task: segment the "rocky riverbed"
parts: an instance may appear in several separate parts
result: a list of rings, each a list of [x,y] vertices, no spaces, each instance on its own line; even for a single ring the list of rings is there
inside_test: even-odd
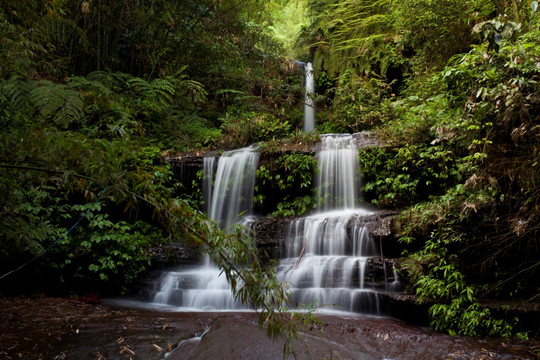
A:
[[[283,341],[279,339],[275,341],[267,338],[264,330],[259,330],[257,314],[252,312],[205,312],[185,313],[128,308],[102,304],[97,297],[90,296],[79,298],[51,298],[40,296],[34,298],[24,297],[0,297],[0,359],[7,359],[185,359],[282,359]],[[391,318],[356,315],[326,315],[318,315],[321,324],[303,332],[301,338],[294,343],[297,359],[527,359],[537,359],[540,351],[540,340],[518,341],[456,337],[436,333],[430,329],[413,326]]]

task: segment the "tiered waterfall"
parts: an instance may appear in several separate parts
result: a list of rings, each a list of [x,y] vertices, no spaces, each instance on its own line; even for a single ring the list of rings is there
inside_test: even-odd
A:
[[[293,221],[288,227],[285,241],[281,246],[282,257],[276,270],[279,279],[288,284],[291,291],[293,304],[300,305],[314,304],[323,308],[377,314],[381,312],[377,293],[366,284],[365,279],[366,262],[370,258],[378,255],[377,246],[360,220],[362,216],[371,214],[371,212],[358,206],[360,183],[360,174],[358,168],[358,151],[352,135],[325,135],[322,139],[322,148],[318,154],[319,170],[317,177],[317,186],[319,205],[319,211],[313,215]]]

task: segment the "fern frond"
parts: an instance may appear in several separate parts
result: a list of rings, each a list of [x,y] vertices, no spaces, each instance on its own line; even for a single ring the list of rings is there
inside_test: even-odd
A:
[[[81,118],[84,106],[84,102],[79,92],[68,88],[66,85],[56,84],[46,80],[38,82],[35,88],[31,90],[29,96],[37,111],[46,119],[52,119],[58,125],[64,127],[72,123],[77,121]]]
[[[29,99],[29,95],[31,91],[35,86],[35,82],[20,78],[21,77],[13,76],[5,82],[4,80],[0,86],[0,94],[5,96],[8,100],[10,104],[8,109],[12,112],[30,112],[32,109]]]
[[[103,84],[97,81],[91,80],[87,78],[83,77],[71,77],[68,86],[70,89],[79,90],[90,91],[96,93],[105,97],[112,97],[113,93],[110,88],[107,87]]]
[[[72,123],[77,122],[81,119],[84,107],[84,102],[82,98],[78,92],[71,90],[66,90],[65,95],[64,103],[62,107],[57,112],[54,117],[54,121],[61,127],[66,127]]]
[[[201,103],[207,101],[207,92],[203,84],[199,82],[194,80],[190,80],[186,79],[187,80],[181,80],[176,84],[176,88],[179,95],[190,98],[193,102],[197,103]]]
[[[157,100],[164,104],[169,104],[172,102],[173,98],[176,93],[175,85],[166,79],[154,79],[149,85],[151,86],[155,94],[156,94]]]
[[[113,73],[106,71],[95,71],[88,74],[86,78],[91,81],[94,81],[101,84],[107,88],[114,91],[118,89],[124,89],[127,83],[133,76],[123,73],[119,73],[117,72]]]
[[[150,99],[154,98],[156,94],[153,88],[148,82],[141,78],[137,77],[130,78],[127,82],[128,87],[133,89],[140,95],[145,98],[149,98]]]
[[[48,118],[55,113],[63,106],[64,102],[62,94],[62,85],[57,85],[48,80],[44,80],[39,82],[36,88],[33,89],[30,94],[30,98],[36,108],[43,117]]]

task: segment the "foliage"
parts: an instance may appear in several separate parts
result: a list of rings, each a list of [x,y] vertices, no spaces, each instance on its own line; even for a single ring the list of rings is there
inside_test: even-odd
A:
[[[338,84],[331,92],[335,99],[332,104],[334,110],[330,118],[325,122],[318,124],[319,130],[326,133],[336,132],[337,133],[348,132],[352,133],[373,128],[389,120],[391,109],[384,105],[386,100],[390,95],[391,90],[389,85],[384,81],[380,81],[373,78],[369,81],[363,79],[353,75],[351,71],[347,70],[340,76]]]
[[[418,251],[411,257],[413,266],[410,290],[421,300],[429,303],[432,324],[436,329],[454,334],[509,337],[514,334],[514,320],[496,318],[482,303],[491,297],[520,299],[533,302],[537,293],[538,250],[535,244],[538,230],[538,188],[538,152],[538,78],[538,18],[534,14],[520,25],[501,18],[480,22],[475,29],[483,34],[486,43],[471,46],[471,51],[453,56],[441,72],[408,79],[408,89],[391,104],[393,119],[383,125],[379,134],[386,147],[362,149],[360,156],[366,181],[366,196],[382,206],[410,206],[400,217],[402,242],[408,244],[410,251]]]
[[[238,147],[261,141],[266,141],[287,136],[291,131],[290,125],[287,121],[283,121],[277,118],[270,113],[264,113],[253,111],[249,111],[243,107],[230,106],[224,118],[220,119],[223,123],[221,127],[224,133],[224,141],[229,144]]]
[[[422,200],[426,200],[426,196],[439,194],[445,191],[460,176],[454,153],[442,146],[427,146],[423,144],[414,145],[406,144],[398,148],[388,147],[372,147],[361,149],[359,158],[365,181],[364,189],[366,197],[373,200],[377,204],[383,206],[400,206],[409,205]]]
[[[476,289],[466,284],[464,275],[458,270],[457,256],[448,254],[444,244],[455,240],[447,234],[443,235],[445,240],[437,240],[432,233],[432,240],[427,241],[423,250],[413,257],[424,264],[425,272],[422,271],[421,267],[417,267],[411,275],[414,279],[414,284],[418,301],[437,302],[429,307],[429,313],[432,318],[431,325],[438,331],[444,331],[452,335],[481,336],[497,336],[508,338],[512,335],[512,326],[504,320],[493,318],[489,309],[481,307],[476,298]]]
[[[400,37],[398,41],[400,47],[415,54],[414,61],[416,66],[422,68],[435,66],[440,68],[452,55],[466,51],[473,42],[471,31],[474,20],[473,14],[480,19],[484,18],[494,11],[493,5],[488,1],[469,0],[465,1],[459,0],[444,0],[440,1],[422,0],[407,0],[392,3],[392,15],[394,19],[394,24]]]
[[[50,256],[53,267],[57,266],[62,280],[68,282],[69,287],[72,291],[78,288],[73,281],[84,281],[87,288],[112,289],[117,292],[119,288],[127,292],[126,284],[130,284],[139,279],[140,274],[144,272],[151,263],[145,250],[151,245],[158,244],[163,241],[163,236],[158,229],[140,220],[130,223],[123,220],[117,221],[112,221],[107,213],[103,213],[102,205],[98,203],[93,204],[75,205],[71,206],[72,213],[66,215],[76,217],[85,214],[85,218],[88,222],[84,227],[80,227],[60,241],[59,245]],[[55,258],[54,252],[60,253],[59,259]]]
[[[44,133],[34,132],[27,134],[21,134],[3,147],[0,156],[4,175],[2,184],[5,203],[1,209],[3,220],[1,225],[2,240],[0,244],[1,253],[12,258],[26,259],[41,253],[58,239],[62,238],[63,247],[57,247],[36,270],[43,268],[62,268],[68,264],[65,260],[69,259],[70,271],[57,273],[74,291],[81,289],[73,279],[82,278],[88,281],[86,291],[102,281],[123,286],[135,280],[144,267],[141,261],[146,262],[143,251],[148,245],[164,241],[165,237],[149,237],[151,227],[144,221],[135,220],[142,210],[130,192],[135,191],[145,194],[146,199],[163,199],[170,196],[171,175],[169,166],[153,163],[157,151],[151,147],[139,147],[123,141],[110,143],[95,139],[87,139],[67,133],[57,133],[49,131]],[[87,209],[81,201],[94,198],[96,193],[106,187],[109,189],[106,201],[95,208]],[[71,232],[69,237],[61,238],[84,213],[88,222]],[[107,212],[117,207],[124,210],[123,219],[108,219]],[[54,283],[54,275],[42,284]]]
[[[277,2],[266,2],[266,11],[271,12],[272,20],[269,29],[277,40],[282,43],[285,51],[285,56],[293,59],[297,59],[297,52],[294,48],[294,44],[298,35],[302,28],[307,25],[308,21],[307,12],[307,0],[289,0],[291,1]]]
[[[317,161],[311,154],[291,153],[286,153],[270,163],[268,167],[264,165],[259,167],[256,174],[257,182],[255,189],[255,204],[261,206],[262,204],[268,213],[275,203],[277,209],[269,215],[272,216],[294,216],[301,215],[308,212],[314,208],[314,200],[310,192],[312,187],[313,176],[317,166]],[[281,201],[277,202],[273,199],[266,199],[263,193],[277,193],[281,194]]]
[[[317,1],[309,2],[309,9],[311,14],[312,22],[303,32],[300,37],[302,45],[315,55],[314,68],[319,68],[324,62],[324,68],[333,76],[346,69],[351,70],[357,75],[376,67],[384,74],[387,67],[384,63],[387,55],[391,48],[385,46],[385,41],[391,37],[391,23],[388,16],[390,8],[389,2],[380,0],[344,1]]]

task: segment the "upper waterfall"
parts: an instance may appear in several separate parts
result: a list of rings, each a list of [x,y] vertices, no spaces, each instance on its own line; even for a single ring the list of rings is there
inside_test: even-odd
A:
[[[304,66],[305,70],[305,94],[304,117],[304,131],[307,132],[313,131],[315,128],[315,111],[313,97],[315,91],[314,82],[314,74],[312,64],[309,62]]]

